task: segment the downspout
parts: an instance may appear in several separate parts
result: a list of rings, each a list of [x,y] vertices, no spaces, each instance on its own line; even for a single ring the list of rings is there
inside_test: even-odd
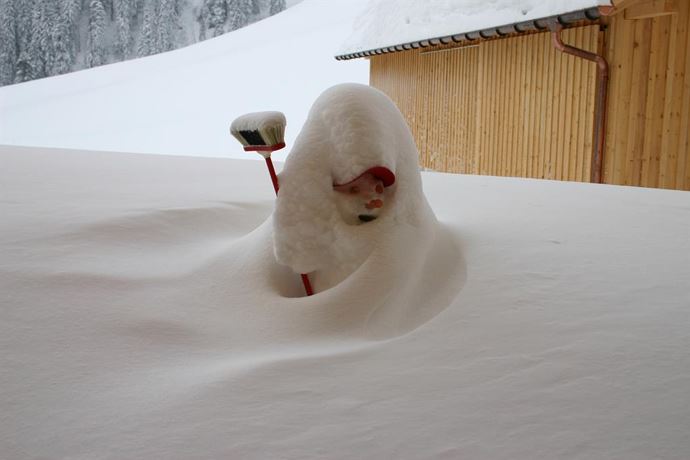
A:
[[[608,91],[609,67],[607,60],[603,56],[565,44],[564,44],[561,37],[562,25],[554,21],[549,23],[554,47],[562,52],[597,63],[597,91],[595,105],[595,111],[594,132],[593,137],[595,142],[592,156],[590,181],[594,183],[602,183],[603,173],[603,158],[605,146],[606,134],[606,115]]]

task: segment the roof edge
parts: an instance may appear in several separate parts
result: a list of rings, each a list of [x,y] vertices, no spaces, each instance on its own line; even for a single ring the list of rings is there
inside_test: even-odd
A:
[[[409,42],[356,52],[343,54],[334,56],[336,60],[347,60],[414,49],[446,44],[469,42],[511,36],[523,33],[546,31],[550,22],[557,22],[564,26],[572,25],[576,23],[585,22],[595,23],[605,15],[598,7],[590,7],[557,15],[520,22],[492,27],[484,29]]]

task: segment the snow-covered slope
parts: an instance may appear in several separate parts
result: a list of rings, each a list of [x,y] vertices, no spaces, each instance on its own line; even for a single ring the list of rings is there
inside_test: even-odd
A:
[[[408,268],[419,277],[403,277],[382,287],[371,263],[334,288],[304,299],[298,277],[275,264],[271,251],[272,187],[261,162],[218,159],[42,150],[0,147],[0,415],[0,458],[295,459],[321,458],[622,459],[688,459],[690,417],[690,263],[690,194],[685,192],[546,181],[423,173],[424,189],[443,230],[443,248]]]
[[[340,82],[368,82],[368,62],[362,60],[345,63],[332,59],[343,40],[351,33],[354,19],[366,4],[366,0],[304,0],[284,12],[218,38],[167,53],[32,82],[0,88],[0,144],[44,146],[119,151],[209,156],[245,156],[238,143],[228,135],[229,124],[237,116],[247,112],[263,110],[279,110],[285,112],[288,118],[287,141],[291,144],[313,101],[324,89]]]

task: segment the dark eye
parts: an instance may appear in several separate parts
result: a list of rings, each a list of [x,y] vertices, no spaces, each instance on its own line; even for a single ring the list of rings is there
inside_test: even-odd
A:
[[[355,186],[352,186],[349,191],[352,194],[356,194],[360,192],[360,191],[359,187]]]

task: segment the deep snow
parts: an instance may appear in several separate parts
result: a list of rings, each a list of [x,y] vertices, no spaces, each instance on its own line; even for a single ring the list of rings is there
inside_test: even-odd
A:
[[[274,192],[262,162],[0,146],[0,458],[144,458],[157,459],[280,458],[667,459],[687,459],[690,421],[690,262],[690,196],[687,192],[422,172],[423,189],[434,215],[433,231],[412,237],[372,238],[375,249],[340,283],[307,299],[296,274],[275,261],[273,247]],[[367,81],[367,61],[337,62],[332,57],[360,11],[371,13],[363,1],[306,0],[286,12],[224,37],[163,55],[0,89],[0,142],[182,154],[251,156],[228,133],[229,122],[241,113],[275,109],[287,112],[289,148],[301,146],[293,140],[317,94],[337,81]],[[418,8],[423,2],[400,2],[394,18],[405,19],[403,7]],[[485,9],[516,1],[472,2]],[[409,22],[428,17],[420,11]]]
[[[408,275],[396,280],[376,270],[377,258],[333,289],[305,298],[298,278],[273,261],[271,236],[272,188],[262,162],[1,147],[0,152],[0,306],[0,458],[147,458],[151,459],[296,458],[651,459],[686,459],[689,451],[690,401],[689,251],[690,195],[686,192],[547,181],[422,173],[424,189],[446,241],[440,251],[423,250],[424,257],[399,270]]]

